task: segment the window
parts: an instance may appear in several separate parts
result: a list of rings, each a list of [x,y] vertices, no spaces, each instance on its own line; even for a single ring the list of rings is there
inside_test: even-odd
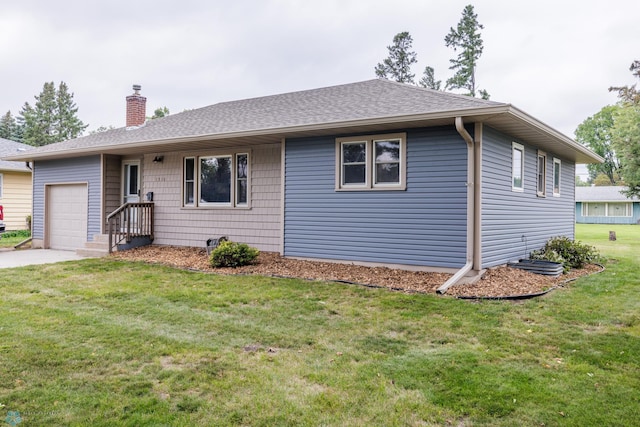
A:
[[[190,157],[184,158],[184,171],[183,206],[191,207],[228,206],[248,206],[249,182],[249,155],[245,153],[232,154],[210,156]]]
[[[247,205],[248,189],[248,155],[245,153],[241,154],[236,154],[236,205]]]
[[[624,202],[584,202],[582,205],[582,215],[586,217],[632,217],[632,203]]]
[[[3,196],[3,174],[0,174],[0,200]]]
[[[615,203],[607,203],[607,216],[612,217],[628,217],[632,216],[631,210],[631,203],[619,202]]]
[[[185,206],[193,206],[195,202],[194,198],[195,192],[195,158],[191,157],[184,159],[184,200],[183,202]]]
[[[406,134],[393,134],[391,135],[376,135],[364,137],[338,138],[336,142],[336,190],[404,190],[406,186]]]
[[[538,151],[537,160],[537,195],[541,197],[546,197],[546,162],[547,158],[546,154],[542,151]]]
[[[553,195],[556,196],[560,196],[561,176],[561,160],[554,157],[553,162]]]
[[[524,146],[520,144],[513,142],[512,145],[512,191],[524,191]]]

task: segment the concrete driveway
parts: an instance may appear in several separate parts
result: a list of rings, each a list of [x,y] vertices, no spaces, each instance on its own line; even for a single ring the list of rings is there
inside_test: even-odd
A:
[[[79,260],[87,258],[76,254],[75,251],[68,251],[49,249],[28,249],[16,250],[10,249],[8,250],[0,250],[0,268],[8,268],[32,265],[55,263],[64,261]]]

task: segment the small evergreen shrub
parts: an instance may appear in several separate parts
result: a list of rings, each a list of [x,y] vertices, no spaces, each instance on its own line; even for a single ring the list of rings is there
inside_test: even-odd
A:
[[[209,261],[212,266],[216,268],[221,267],[233,267],[233,268],[250,264],[256,259],[260,252],[255,248],[246,245],[248,244],[229,241],[222,241],[211,253]]]
[[[544,260],[562,263],[565,273],[572,268],[581,268],[586,264],[597,262],[601,261],[601,256],[595,247],[591,246],[575,241],[563,236],[558,236],[548,240],[543,248],[539,250],[531,252],[530,259],[535,260]]]

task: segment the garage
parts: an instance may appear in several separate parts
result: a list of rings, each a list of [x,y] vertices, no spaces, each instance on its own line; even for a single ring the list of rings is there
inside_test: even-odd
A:
[[[74,250],[84,247],[87,240],[87,222],[88,192],[86,184],[70,184],[66,185],[47,185],[46,204],[46,247],[53,249]]]

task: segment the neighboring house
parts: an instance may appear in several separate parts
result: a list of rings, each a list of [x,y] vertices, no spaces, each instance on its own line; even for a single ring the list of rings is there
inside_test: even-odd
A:
[[[583,223],[606,224],[636,224],[640,223],[640,201],[637,197],[629,198],[622,194],[620,190],[626,190],[626,187],[614,186],[594,186],[592,187],[576,187],[576,223]]]
[[[511,105],[378,79],[350,84],[218,104],[144,122],[146,99],[139,94],[139,85],[127,100],[127,127],[42,147],[11,159],[34,162],[34,246],[74,249],[109,231],[108,217],[126,202],[141,202],[126,217],[117,213],[115,231],[151,222],[154,244],[204,247],[207,238],[222,236],[291,257],[374,265],[386,265],[457,273],[453,281],[467,273],[521,258],[556,234],[574,238],[574,211],[575,163],[598,163],[603,160],[586,148]],[[153,205],[152,219],[146,209]]]
[[[32,201],[32,172],[28,163],[24,161],[8,161],[0,160],[0,206],[2,206],[4,217],[3,221],[7,231],[12,230],[21,230],[28,229],[28,224],[27,217],[31,215]],[[9,156],[20,155],[35,147],[13,141],[0,138],[0,159]]]

